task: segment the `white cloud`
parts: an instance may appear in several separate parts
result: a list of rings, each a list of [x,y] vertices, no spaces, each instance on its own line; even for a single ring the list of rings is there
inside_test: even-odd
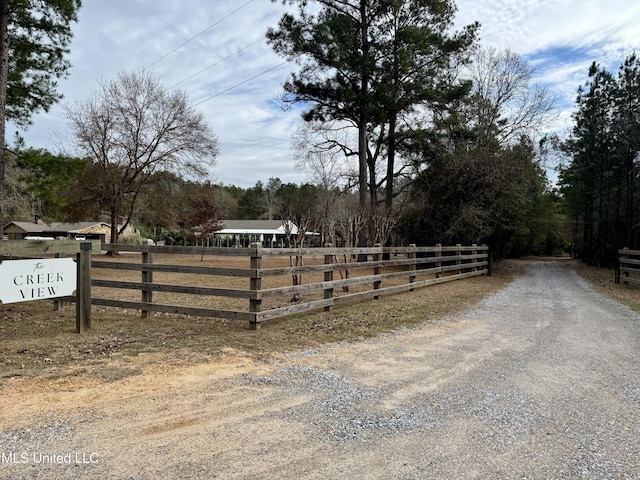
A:
[[[97,89],[98,78],[111,79],[119,72],[150,66],[168,87],[177,84],[206,115],[221,142],[221,153],[214,175],[216,181],[247,187],[276,176],[285,181],[301,182],[305,175],[295,170],[289,141],[299,118],[299,110],[284,111],[276,100],[283,82],[292,68],[289,64],[270,70],[284,61],[267,46],[264,36],[268,26],[275,26],[287,7],[265,0],[183,0],[179,2],[163,2],[155,0],[95,0],[84,2],[71,47],[70,61],[73,65],[68,79],[58,82],[67,100],[84,99]],[[632,50],[640,37],[640,3],[629,0],[458,0],[457,27],[479,20],[482,44],[511,49],[527,57],[537,69],[537,80],[546,85],[561,98],[559,117],[566,124],[579,85],[585,81],[589,64],[594,61],[614,70]],[[24,135],[29,145],[51,149],[54,132],[65,136],[62,105],[55,105],[49,113],[36,115],[32,126]]]

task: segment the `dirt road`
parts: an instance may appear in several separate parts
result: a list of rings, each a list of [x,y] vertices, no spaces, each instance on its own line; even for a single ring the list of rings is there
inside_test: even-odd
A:
[[[640,316],[598,293],[561,262],[531,262],[522,276],[478,306],[454,318],[354,344],[343,344],[275,359],[272,363],[255,364],[238,352],[229,351],[223,359],[189,367],[164,368],[145,356],[145,373],[106,384],[80,378],[20,381],[0,389],[0,478],[28,479],[285,479],[476,479],[638,479],[640,474]]]

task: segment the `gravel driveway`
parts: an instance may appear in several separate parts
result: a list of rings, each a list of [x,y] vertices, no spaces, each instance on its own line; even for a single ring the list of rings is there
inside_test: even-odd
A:
[[[505,288],[465,314],[421,327],[351,344],[342,344],[285,357],[269,365],[256,365],[230,352],[225,364],[198,365],[179,372],[154,372],[145,378],[123,380],[111,386],[97,385],[50,392],[51,410],[32,414],[27,399],[23,416],[17,407],[2,418],[0,478],[85,479],[476,479],[640,479],[640,316],[596,292],[561,261],[529,262],[526,272]],[[58,403],[68,405],[63,412],[52,407]]]

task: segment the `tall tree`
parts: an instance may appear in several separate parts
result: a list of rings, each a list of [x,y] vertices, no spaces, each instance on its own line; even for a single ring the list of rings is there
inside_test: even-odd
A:
[[[282,186],[282,181],[278,178],[270,177],[266,186],[263,192],[263,199],[264,203],[267,213],[267,220],[273,220],[277,210],[279,206],[279,200],[277,196],[278,191]]]
[[[46,110],[62,97],[56,92],[56,79],[64,77],[67,73],[70,66],[69,62],[65,59],[72,36],[71,23],[77,20],[77,13],[81,5],[81,0],[0,0],[0,236],[4,222],[4,184],[6,143],[5,132],[6,121],[11,120],[21,125],[28,125],[31,114],[40,109]]]
[[[617,249],[624,247],[636,248],[640,242],[639,180],[640,148],[640,62],[634,53],[626,59],[621,66],[617,77],[594,62],[589,70],[587,83],[579,88],[573,131],[570,138],[564,144],[565,149],[571,156],[571,162],[561,172],[560,179],[561,187],[576,222],[577,239],[581,243],[578,253],[587,263],[612,263],[617,256]]]
[[[611,176],[614,156],[612,149],[615,142],[612,131],[611,114],[613,106],[614,78],[608,71],[593,63],[589,70],[589,78],[584,87],[579,88],[577,100],[578,109],[574,116],[574,127],[565,147],[572,155],[572,164],[561,172],[560,180],[563,192],[572,191],[568,198],[576,201],[571,206],[577,222],[582,221],[582,244],[579,250],[581,256],[586,262],[603,261],[605,255],[604,244],[609,242],[602,237],[608,237],[611,233],[606,226],[605,212],[609,207],[609,191],[606,184]]]
[[[299,64],[300,71],[292,74],[290,79],[284,84],[285,102],[305,102],[309,107],[303,115],[304,120],[338,120],[348,122],[358,130],[358,179],[360,204],[364,207],[367,203],[367,152],[368,142],[367,131],[371,107],[370,92],[371,72],[375,62],[370,49],[370,29],[372,18],[376,17],[384,5],[382,0],[317,0],[322,9],[317,13],[308,9],[308,0],[283,0],[283,3],[297,4],[299,8],[297,16],[287,13],[280,20],[278,29],[268,29],[267,39],[277,53]]]
[[[533,83],[534,70],[522,56],[508,49],[501,51],[494,48],[479,48],[466,68],[473,82],[473,87],[469,102],[470,118],[477,142],[486,145],[495,144],[502,146],[517,143],[522,135],[532,136],[539,133],[552,117],[552,113],[555,107],[555,101],[547,88]]]
[[[449,34],[455,9],[450,0],[318,0],[320,12],[310,12],[307,0],[284,0],[299,6],[298,15],[287,14],[282,17],[278,29],[270,29],[266,36],[276,52],[300,65],[300,70],[285,83],[285,102],[305,102],[309,107],[302,118],[309,121],[342,121],[358,129],[358,179],[360,207],[364,210],[367,205],[367,191],[371,205],[375,208],[378,187],[386,181],[386,201],[389,208],[392,202],[398,122],[402,114],[406,115],[419,106],[435,105],[435,98],[451,92],[441,81],[441,72],[450,67],[452,58],[467,49],[473,42],[478,25],[474,24],[455,34]],[[377,178],[377,159],[385,152],[387,169],[380,183]]]
[[[638,168],[640,147],[640,59],[636,54],[632,54],[624,61],[619,70],[615,95],[614,116],[614,128],[615,134],[619,141],[615,143],[616,155],[620,160],[620,175],[618,183],[621,190],[619,197],[621,209],[619,213],[620,221],[616,222],[618,228],[622,227],[618,235],[624,242],[624,246],[635,249],[640,243],[640,216],[638,200],[639,191],[638,178],[639,172]]]
[[[444,0],[387,1],[387,9],[374,26],[372,41],[378,58],[373,82],[374,98],[382,107],[379,120],[383,134],[379,138],[385,144],[380,146],[386,152],[385,203],[387,210],[391,211],[394,195],[394,177],[396,173],[396,154],[403,139],[416,125],[408,124],[414,111],[440,112],[452,102],[464,97],[471,87],[471,82],[452,78],[451,71],[457,64],[466,63],[468,52],[475,41],[479,24],[474,23],[457,32],[452,32],[456,8],[452,1]]]
[[[320,236],[322,244],[331,243],[335,245],[336,239],[336,222],[338,214],[337,203],[340,193],[340,187],[347,176],[344,162],[340,159],[343,149],[335,140],[335,133],[329,128],[325,128],[326,124],[320,124],[316,122],[305,122],[295,131],[293,143],[297,169],[305,172],[312,184],[317,185]]]
[[[531,70],[523,60],[513,54],[479,50],[474,56],[474,63],[462,70],[465,76],[473,79],[473,87],[470,96],[457,98],[433,117],[431,128],[422,129],[416,137],[413,149],[415,165],[414,199],[423,201],[412,211],[407,212],[406,219],[414,219],[407,227],[414,242],[443,243],[460,242],[489,243],[496,252],[506,255],[527,250],[523,245],[533,245],[530,232],[524,220],[541,210],[534,207],[547,195],[547,181],[543,169],[539,166],[533,135],[550,113],[553,102],[546,92],[531,83]]]
[[[116,242],[119,234],[126,228],[137,203],[152,179],[155,172],[166,170],[182,175],[206,176],[208,167],[214,166],[218,150],[218,140],[201,113],[190,106],[185,93],[180,91],[167,91],[155,76],[145,71],[122,73],[114,80],[100,83],[100,89],[92,98],[65,106],[66,114],[79,151],[94,162],[81,191],[86,194],[83,200],[87,203],[98,202],[100,207],[105,209],[111,220],[111,242]],[[124,221],[119,226],[118,217],[123,217]]]

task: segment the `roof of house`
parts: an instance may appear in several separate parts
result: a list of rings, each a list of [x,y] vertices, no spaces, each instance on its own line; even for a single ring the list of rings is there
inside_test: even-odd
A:
[[[3,228],[3,230],[8,230],[10,226],[14,226],[26,233],[47,233],[51,234],[58,233],[87,233],[96,227],[110,227],[107,223],[98,221],[88,222],[67,223],[59,222],[53,222],[48,224],[44,223],[26,222],[15,221],[7,223]]]

